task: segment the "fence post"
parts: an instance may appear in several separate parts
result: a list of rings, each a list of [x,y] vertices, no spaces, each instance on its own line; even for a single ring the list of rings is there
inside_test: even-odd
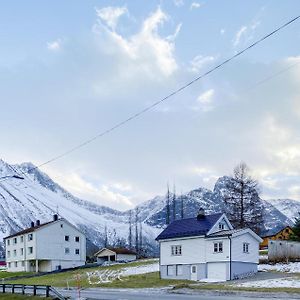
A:
[[[35,297],[37,293],[36,292],[36,285],[33,285],[33,294]]]
[[[25,287],[26,286],[22,285],[22,293],[24,296],[25,292]]]
[[[50,286],[46,286],[46,297],[49,297],[50,295]]]
[[[15,286],[16,285],[12,284],[12,293],[16,292],[15,291]]]
[[[1,292],[5,293],[5,284],[2,285],[3,291]]]

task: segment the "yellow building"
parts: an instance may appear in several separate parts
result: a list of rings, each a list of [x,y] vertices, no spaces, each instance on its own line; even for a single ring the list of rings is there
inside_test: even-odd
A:
[[[287,226],[280,229],[271,230],[261,235],[261,237],[263,240],[260,244],[260,249],[264,249],[268,248],[268,244],[269,240],[288,240],[292,232],[293,232],[291,227],[289,226]]]

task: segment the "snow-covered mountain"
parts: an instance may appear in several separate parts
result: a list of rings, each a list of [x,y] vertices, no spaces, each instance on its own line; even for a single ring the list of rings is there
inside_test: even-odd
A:
[[[272,204],[272,205],[285,215],[291,220],[293,221],[296,219],[295,218],[299,217],[300,209],[300,201],[298,201],[290,199],[272,199],[266,201]]]
[[[31,221],[39,220],[43,222],[51,220],[53,215],[58,211],[60,215],[79,228],[84,232],[89,240],[89,245],[103,246],[105,227],[107,227],[108,239],[109,243],[114,244],[118,239],[127,240],[129,229],[128,223],[130,210],[123,212],[80,199],[72,195],[56,183],[47,175],[36,168],[30,163],[25,163],[18,165],[10,165],[0,159],[0,178],[8,175],[23,174],[24,180],[12,178],[5,180],[0,180],[0,242],[5,236],[30,226]],[[211,213],[223,211],[224,205],[223,196],[226,183],[230,178],[225,176],[218,179],[212,192],[204,188],[199,188],[177,197],[175,208],[175,218],[181,218],[181,204],[183,199],[184,217],[194,217],[200,207],[204,207],[207,213]],[[157,251],[157,246],[155,242],[155,238],[165,225],[166,207],[166,201],[165,196],[159,196],[142,203],[137,206],[143,230],[143,246],[153,253]],[[273,228],[280,224],[291,224],[293,215],[289,214],[289,209],[299,211],[300,203],[289,199],[284,205],[284,209],[275,201],[263,202],[267,212],[264,224],[266,228]],[[171,206],[171,222],[173,217],[173,210]]]

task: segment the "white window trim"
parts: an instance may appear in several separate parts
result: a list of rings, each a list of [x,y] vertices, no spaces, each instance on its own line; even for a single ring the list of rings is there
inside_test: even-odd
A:
[[[246,242],[244,242],[243,245],[243,253],[248,254],[249,254],[249,246],[250,244]]]
[[[223,253],[223,247],[224,249],[223,245],[223,242],[214,242],[213,245],[213,253]],[[217,247],[214,246],[217,245]],[[214,250],[218,249],[217,250],[217,251]]]
[[[182,256],[182,245],[171,245],[171,255],[174,256]]]

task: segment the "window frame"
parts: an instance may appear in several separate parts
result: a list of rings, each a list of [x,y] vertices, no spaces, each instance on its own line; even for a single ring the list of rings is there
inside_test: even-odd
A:
[[[65,235],[64,239],[66,243],[67,242],[70,242],[70,236],[69,235]]]
[[[69,247],[65,247],[64,251],[65,249],[65,255],[69,255],[70,253],[70,248]]]
[[[176,270],[176,276],[182,276],[183,274],[183,265],[182,264],[178,264],[178,266],[177,264],[175,268]],[[181,271],[179,275],[179,273],[178,270],[179,272],[179,267]]]
[[[31,233],[29,234],[28,235],[28,241],[32,241],[33,239],[33,234]]]
[[[167,265],[167,276],[174,276],[174,265]]]
[[[75,236],[74,240],[76,240],[74,241],[79,243],[80,241],[80,237],[79,236]]]
[[[223,241],[218,241],[220,242],[214,242],[213,245],[213,253],[223,253]]]
[[[171,245],[171,256],[182,256],[182,245]]]
[[[243,242],[243,253],[249,254],[250,253],[249,248],[250,243],[247,242]]]

